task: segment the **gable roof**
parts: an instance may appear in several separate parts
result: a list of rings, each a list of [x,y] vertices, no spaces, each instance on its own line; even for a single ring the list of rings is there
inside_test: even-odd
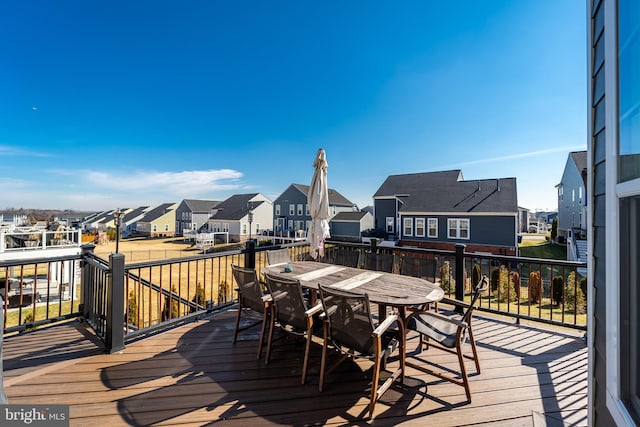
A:
[[[490,179],[467,181],[439,181],[438,185],[431,184],[400,198],[402,205],[399,212],[415,212],[451,212],[468,213],[475,212],[498,213],[518,213],[516,178],[499,178],[497,179]]]
[[[174,205],[174,203],[164,203],[147,212],[144,217],[139,222],[151,222],[159,218],[167,213],[170,207]]]
[[[344,212],[339,212],[334,216],[332,217],[330,221],[336,221],[355,222],[359,222],[363,218],[370,213],[363,211],[355,211],[351,212],[343,211]]]
[[[462,174],[461,170],[451,170],[445,171],[396,175],[390,175],[383,183],[374,195],[374,198],[390,197],[411,194],[418,191],[422,191],[434,186],[440,186],[454,182],[462,181]]]
[[[136,208],[129,212],[124,215],[122,219],[123,223],[125,223],[134,219],[138,217],[143,214],[145,210],[149,208],[149,206],[142,206],[137,208]]]
[[[221,201],[205,200],[188,199],[184,199],[183,202],[193,213],[208,213],[219,204],[221,203]]]
[[[345,197],[335,190],[330,188],[328,190],[329,201],[329,205],[334,206],[354,206],[354,203],[350,201]],[[307,197],[310,188],[308,185],[298,184],[293,184],[291,185],[297,189]]]
[[[587,151],[579,151],[577,152],[571,152],[570,155],[577,169],[581,176],[583,181],[583,185],[587,188]]]
[[[239,220],[248,214],[249,208],[248,204],[251,203],[253,209],[261,205],[265,201],[251,201],[260,193],[254,193],[250,194],[244,194],[234,195],[219,203],[215,208],[219,210],[209,219],[228,220]]]

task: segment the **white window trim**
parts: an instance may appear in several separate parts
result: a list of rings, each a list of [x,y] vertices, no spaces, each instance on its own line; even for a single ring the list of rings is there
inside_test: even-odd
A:
[[[297,204],[297,214],[298,216],[302,216],[303,214],[303,204]]]
[[[467,218],[447,218],[447,235],[448,239],[455,240],[470,240],[470,220]],[[466,221],[468,225],[467,230],[467,237],[460,237],[460,232],[461,228],[460,225],[462,221]],[[451,235],[451,229],[450,222],[452,221],[456,221],[456,235],[454,236]]]
[[[413,225],[414,223],[413,218],[403,218],[403,235],[408,237],[412,237],[413,235]],[[408,234],[407,230],[409,230]]]
[[[279,204],[276,204],[275,207],[275,215],[278,216],[281,214],[281,208]]]
[[[426,225],[427,223],[425,218],[415,218],[415,229],[414,233],[415,237],[425,237],[426,233]],[[418,230],[419,228],[417,223],[422,222],[422,233],[419,233]]]
[[[427,237],[430,238],[437,238],[438,236],[438,219],[436,218],[428,218],[427,221]],[[435,223],[435,235],[431,235],[430,233],[430,229],[429,224],[430,221],[434,221]]]
[[[289,204],[289,215],[291,215],[291,216],[295,215],[295,204]]]
[[[605,208],[607,213],[605,226],[607,230],[605,240],[606,287],[605,285],[606,311],[606,406],[617,425],[635,425],[621,398],[620,375],[620,350],[618,326],[620,321],[620,311],[618,303],[620,297],[619,250],[619,199],[640,194],[640,179],[623,183],[617,185],[618,167],[617,151],[619,126],[617,114],[618,110],[618,68],[617,31],[617,2],[608,1],[603,3],[604,9],[605,28],[611,29],[605,38],[605,120],[605,157],[606,161]],[[590,256],[588,262],[588,277],[589,283],[587,296],[589,319],[593,319],[594,310],[592,294],[593,280],[593,262]],[[588,407],[593,408],[593,350],[590,344],[588,357],[589,365],[589,398]],[[588,240],[593,243],[591,209],[588,214]],[[589,343],[593,343],[593,322],[588,322]],[[588,159],[592,159],[591,144],[588,144]],[[593,177],[589,177],[588,182],[593,182]],[[590,166],[588,173],[593,174]],[[592,79],[588,79],[590,86]],[[589,25],[591,31],[591,18]]]
[[[385,220],[385,233],[395,233],[395,218],[393,217],[386,217]],[[388,229],[389,223],[389,219],[391,219],[391,225],[392,229],[390,230]]]

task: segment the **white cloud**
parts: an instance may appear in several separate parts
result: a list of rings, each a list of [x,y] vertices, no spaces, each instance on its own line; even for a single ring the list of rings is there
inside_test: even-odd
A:
[[[497,162],[503,162],[503,161],[520,159],[545,155],[560,152],[567,153],[573,151],[586,150],[586,147],[582,146],[567,146],[563,147],[558,147],[547,149],[514,154],[489,158],[481,159],[458,163],[454,167],[458,168],[465,166],[483,164]]]
[[[51,154],[42,152],[38,152],[24,149],[20,147],[7,145],[0,145],[0,156],[15,156],[48,157],[55,157]]]

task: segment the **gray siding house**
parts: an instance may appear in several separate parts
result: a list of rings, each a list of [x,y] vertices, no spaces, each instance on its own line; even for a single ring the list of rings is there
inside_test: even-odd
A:
[[[332,239],[341,240],[359,241],[364,231],[368,231],[373,229],[374,220],[372,215],[368,212],[364,211],[354,211],[350,212],[338,212],[329,222],[331,237]]]
[[[213,213],[201,230],[203,232],[228,232],[230,241],[234,241],[239,242],[247,240],[250,236],[254,236],[270,230],[273,222],[273,211],[271,201],[263,195],[259,193],[253,193],[249,194],[244,194],[234,195],[216,205]]]
[[[563,174],[560,183],[556,185],[558,196],[558,236],[569,237],[574,232],[586,231],[586,220],[587,198],[586,184],[587,182],[587,151],[578,151],[569,153]]]
[[[490,252],[496,254],[517,255],[518,212],[516,178],[506,178],[464,181],[460,170],[449,171],[411,174],[389,176],[374,196],[376,230],[385,234],[390,239],[397,239],[399,245],[407,245],[437,249],[452,249],[459,243],[467,245],[467,251]]]
[[[206,223],[212,213],[213,210],[221,201],[204,200],[184,199],[179,205],[176,211],[176,235],[183,236],[185,231],[195,232]]]
[[[589,198],[587,231],[589,244],[587,299],[588,303],[589,417],[589,426],[640,426],[640,284],[640,165],[640,71],[638,67],[640,55],[640,23],[637,0],[588,0],[588,99],[589,104],[587,161]]]
[[[303,237],[308,229],[311,218],[309,211],[307,197],[309,186],[300,184],[291,184],[273,203],[273,209],[274,231],[279,232],[299,232]],[[357,211],[357,206],[333,189],[329,189],[329,206],[331,218],[340,212],[350,212]]]

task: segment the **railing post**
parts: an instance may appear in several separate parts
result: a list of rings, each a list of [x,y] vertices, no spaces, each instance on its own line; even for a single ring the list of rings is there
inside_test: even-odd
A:
[[[107,300],[107,312],[105,342],[106,348],[109,353],[113,353],[124,349],[124,315],[125,311],[124,302],[124,255],[119,253],[109,255],[109,261],[111,274],[108,281]]]
[[[456,252],[456,256],[455,277],[456,281],[455,288],[455,299],[460,301],[464,301],[464,291],[465,287],[464,278],[464,253],[466,246],[465,244],[456,244],[455,250]],[[455,307],[455,312],[459,314],[463,314],[463,309],[460,305]]]
[[[245,262],[245,268],[255,268],[255,254],[256,256],[255,247],[255,241],[251,239],[246,241]]]
[[[377,253],[377,243],[378,243],[376,238],[372,238],[370,241],[370,243],[371,253],[373,254]]]
[[[86,261],[86,257],[94,252],[95,248],[94,244],[89,243],[81,246],[81,253],[82,257],[81,264],[81,294],[80,296],[81,300],[79,309],[85,319],[87,319],[89,315],[89,302],[92,301],[93,295],[91,291],[93,288],[90,281],[95,280],[90,273],[90,267]]]

